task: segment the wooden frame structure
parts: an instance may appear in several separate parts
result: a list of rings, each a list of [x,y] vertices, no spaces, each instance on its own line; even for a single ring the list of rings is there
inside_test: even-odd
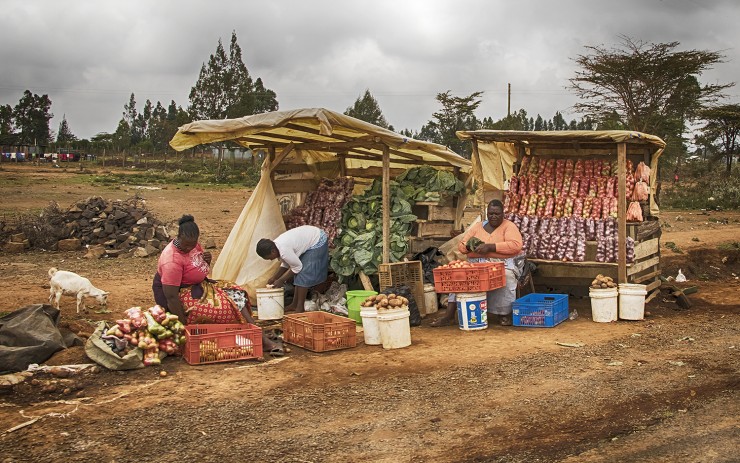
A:
[[[383,233],[382,263],[388,263],[390,254],[390,180],[412,166],[429,165],[439,169],[452,171],[466,182],[472,165],[469,161],[441,145],[415,140],[363,121],[322,108],[307,108],[246,116],[238,119],[198,121],[181,126],[169,144],[176,150],[181,151],[200,144],[232,141],[255,152],[264,150],[268,157],[270,178],[276,194],[301,193],[315,190],[321,178],[336,178],[340,176],[350,176],[356,179],[359,185],[369,184],[375,178],[382,177]]]
[[[503,191],[503,181],[509,179],[521,163],[524,156],[535,156],[543,158],[587,158],[600,157],[618,161],[618,213],[617,222],[618,244],[618,261],[612,264],[593,261],[595,242],[587,247],[586,262],[566,262],[538,259],[529,259],[539,265],[535,283],[556,286],[588,286],[593,278],[599,273],[610,276],[620,283],[645,283],[649,292],[660,286],[660,251],[659,247],[660,229],[657,219],[658,212],[654,196],[657,177],[657,161],[666,144],[658,137],[637,132],[621,131],[581,131],[541,132],[480,130],[476,131],[457,132],[458,138],[470,140],[473,145],[473,177],[481,188],[476,194],[481,197],[484,189]],[[629,158],[635,165],[641,161],[652,167],[650,193],[650,210],[654,213],[642,223],[626,223],[626,166]],[[484,166],[492,164],[483,162],[482,156],[491,155],[497,158],[498,147],[506,148],[494,163],[501,163],[503,176],[491,179]],[[635,239],[635,260],[631,265],[626,262],[626,236]]]

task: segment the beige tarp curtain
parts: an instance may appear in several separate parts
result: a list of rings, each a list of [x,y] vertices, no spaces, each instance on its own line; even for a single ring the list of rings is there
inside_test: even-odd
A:
[[[269,160],[265,160],[262,167],[262,175],[258,184],[252,193],[232,229],[212,269],[212,277],[216,279],[232,281],[244,287],[247,291],[252,302],[256,302],[256,289],[264,287],[268,279],[277,269],[280,262],[264,260],[256,254],[256,243],[263,238],[273,239],[286,230],[277,200],[270,181],[269,170]]]
[[[654,199],[657,186],[657,175],[658,161],[665,147],[665,142],[657,136],[631,131],[559,131],[545,132],[510,131],[476,130],[478,131],[457,131],[458,138],[465,140],[471,140],[477,145],[480,161],[473,157],[473,176],[482,174],[484,190],[504,190],[506,181],[513,175],[513,166],[517,159],[516,141],[526,145],[531,142],[563,142],[586,143],[590,142],[605,143],[633,143],[651,146],[654,150],[651,159],[650,196],[650,213],[656,216],[660,213],[658,206]],[[582,156],[588,152],[574,149],[570,151],[563,149],[562,155]]]
[[[307,179],[335,178],[340,175],[339,155],[343,155],[344,169],[381,168],[384,150],[389,150],[390,169],[407,169],[414,166],[431,165],[439,169],[450,170],[457,168],[466,173],[471,172],[471,162],[441,145],[415,140],[357,119],[322,108],[308,108],[246,116],[238,119],[196,121],[182,126],[169,143],[174,149],[180,151],[202,144],[232,141],[250,149],[274,148],[277,158],[286,147],[292,150],[275,166],[268,156],[263,164],[260,181],[244,207],[213,267],[212,274],[214,278],[233,281],[245,287],[252,301],[256,301],[256,289],[263,287],[267,279],[277,268],[278,263],[263,260],[255,252],[256,243],[262,238],[274,238],[286,230],[271,179],[292,185],[296,181]]]

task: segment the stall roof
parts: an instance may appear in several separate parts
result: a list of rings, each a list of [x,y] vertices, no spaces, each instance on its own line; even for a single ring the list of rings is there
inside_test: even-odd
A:
[[[296,151],[300,151],[303,161],[315,163],[332,160],[342,152],[349,168],[364,168],[382,166],[382,160],[384,145],[389,147],[391,166],[406,168],[410,165],[430,165],[440,168],[458,167],[467,172],[471,170],[471,162],[441,145],[412,139],[372,124],[324,108],[305,108],[252,115],[236,119],[195,121],[181,126],[170,142],[171,147],[180,151],[202,144],[231,141],[253,150],[271,148],[283,149],[293,144]]]
[[[653,145],[657,150],[665,147],[665,142],[657,136],[634,131],[613,130],[605,131],[523,131],[501,130],[476,130],[474,131],[457,131],[458,138],[465,140],[475,139],[488,141],[530,144],[537,143],[576,143],[599,144],[612,144],[624,142],[628,143]]]

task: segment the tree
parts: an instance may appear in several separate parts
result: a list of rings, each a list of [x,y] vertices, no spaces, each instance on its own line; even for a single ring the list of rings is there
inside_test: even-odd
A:
[[[727,176],[731,175],[733,159],[739,153],[740,131],[740,104],[726,104],[718,106],[704,109],[701,113],[701,118],[705,121],[705,125],[701,128],[701,133],[704,139],[705,144],[710,144],[716,147],[720,157],[724,157]]]
[[[722,62],[723,55],[718,52],[702,50],[676,51],[679,42],[648,44],[622,35],[620,48],[609,49],[597,46],[588,46],[589,54],[579,55],[574,61],[581,67],[570,80],[571,88],[581,100],[573,106],[576,110],[599,121],[610,119],[614,114],[626,128],[658,135],[665,140],[674,139],[680,140],[688,121],[694,120],[702,108],[719,98],[723,90],[735,84],[700,85],[697,78],[705,71]]]
[[[0,145],[10,145],[15,144],[15,138],[13,118],[13,108],[7,104],[5,105],[0,105]]]
[[[77,138],[71,131],[69,127],[68,123],[66,119],[66,113],[60,123],[59,128],[57,135],[56,142],[58,146],[66,145],[77,140]]]
[[[541,131],[545,129],[545,123],[540,115],[538,114],[534,124],[534,130],[537,131]]]
[[[453,151],[469,159],[471,155],[471,144],[457,138],[456,132],[463,130],[475,130],[479,128],[480,124],[474,113],[481,103],[482,90],[465,97],[453,97],[449,91],[437,94],[436,99],[442,106],[442,110],[433,113],[434,120],[428,122],[421,130],[420,135],[421,139],[445,145]]]
[[[18,143],[23,144],[32,145],[45,144],[51,141],[49,122],[54,115],[49,112],[52,102],[47,95],[38,95],[26,90],[18,103],[13,110],[15,125],[18,130]]]
[[[269,111],[277,110],[278,106],[275,92],[265,88],[261,78],[253,81],[243,61],[241,50],[237,42],[237,37],[234,30],[231,39],[228,58],[220,39],[214,54],[210,55],[207,65],[203,63],[197,82],[191,89],[189,97],[190,102],[189,111],[193,120],[204,119],[223,119],[228,117],[232,118]]]
[[[135,94],[132,92],[128,103],[124,105],[123,117],[122,121],[125,122],[125,126],[128,130],[128,134],[118,133],[122,126],[120,123],[116,132],[117,136],[117,145],[123,147],[134,145],[140,141],[140,136],[137,130],[139,115],[136,109],[136,105]],[[128,141],[124,142],[121,137],[125,136],[128,136]]]
[[[387,129],[393,130],[384,117],[377,101],[371,94],[368,88],[366,89],[364,95],[358,97],[353,106],[349,107],[345,110],[344,114],[370,123]]]

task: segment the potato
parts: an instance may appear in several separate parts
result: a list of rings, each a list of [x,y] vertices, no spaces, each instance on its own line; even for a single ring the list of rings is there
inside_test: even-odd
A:
[[[394,307],[399,307],[403,305],[403,303],[398,299],[394,299],[389,302],[389,306]]]

